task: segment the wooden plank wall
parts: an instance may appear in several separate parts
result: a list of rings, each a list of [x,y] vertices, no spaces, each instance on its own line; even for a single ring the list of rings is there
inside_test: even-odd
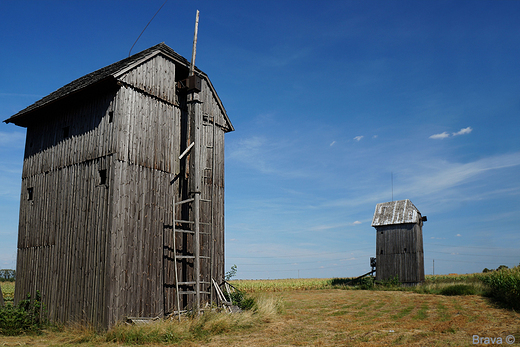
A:
[[[180,108],[150,97],[130,87],[122,87],[119,92],[117,98],[118,109],[114,116],[117,118],[116,127],[114,136],[117,140],[116,147],[116,156],[118,160],[166,172],[174,172],[176,165],[178,166],[178,156],[173,153],[180,153]]]
[[[33,297],[37,289],[42,293],[42,299],[47,308],[50,320],[61,322],[76,321],[87,321],[97,326],[103,326],[106,242],[108,214],[108,186],[100,184],[99,171],[101,167],[106,167],[107,156],[27,177],[22,180],[22,189],[17,264],[17,282],[14,301],[22,300],[29,292]],[[28,187],[33,187],[32,200],[28,200],[26,192]]]
[[[160,54],[158,54],[147,61],[143,62],[127,73],[119,78],[123,82],[132,86],[146,93],[157,97],[171,104],[175,104],[176,98],[175,96],[176,66],[171,60]]]
[[[159,55],[124,76],[124,84],[116,91],[109,91],[101,96],[92,95],[83,102],[52,110],[53,114],[28,129],[22,183],[17,270],[18,275],[15,300],[21,300],[26,294],[41,290],[51,320],[60,322],[81,321],[108,328],[125,316],[159,316],[173,311],[175,304],[172,225],[173,219],[172,202],[188,197],[189,171],[178,161],[178,156],[190,144],[184,103],[176,104],[175,88],[171,86],[175,71],[173,64]],[[204,178],[202,199],[209,199],[213,193],[214,239],[204,238],[201,254],[207,255],[212,241],[215,246],[214,277],[218,282],[224,278],[224,145],[225,119],[213,95],[205,95],[210,89],[205,85],[201,94],[203,114],[206,119],[201,143],[204,167],[210,167],[213,149],[206,148],[213,142],[212,127],[207,125],[215,117],[218,126],[215,133],[215,180]],[[192,235],[177,235],[177,250],[186,254],[193,254]],[[178,265],[180,280],[193,280],[193,262],[188,260]],[[212,215],[207,203],[202,203],[202,223],[209,223]],[[178,206],[176,212],[182,219],[191,218],[189,206]],[[203,280],[209,281],[209,269],[206,265],[203,269]],[[106,182],[100,185],[101,170],[105,170]],[[28,200],[28,188],[32,188],[32,200]],[[210,232],[204,225],[201,231]]]
[[[42,121],[37,121],[27,128],[26,142],[22,178],[58,169],[78,163],[109,155],[115,153],[115,142],[112,137],[114,122],[110,115],[114,108],[115,91],[102,95],[91,95],[89,99],[77,102],[72,105],[65,105],[58,108],[49,108],[46,113],[41,115]],[[68,137],[64,137],[64,133],[68,127]]]
[[[422,230],[420,224],[402,224],[376,227],[376,255],[377,261],[376,280],[387,280],[398,276],[400,282],[405,283],[418,283],[424,281],[424,258],[422,234]]]
[[[107,320],[110,326],[124,316],[143,317],[151,317],[162,316],[164,311],[163,274],[163,248],[165,231],[171,231],[172,210],[171,198],[173,194],[173,188],[170,183],[171,175],[165,172],[115,160],[113,169],[114,175],[114,196],[109,244],[108,261],[110,265],[108,269],[107,305],[110,309]]]
[[[181,163],[177,158],[190,144],[188,115],[185,100],[181,99],[178,105],[172,105],[158,98],[151,98],[137,89],[130,87],[122,87],[118,96],[117,105],[121,105],[117,112],[121,121],[117,125],[118,138],[125,139],[118,142],[117,161],[128,165],[122,167],[120,183],[114,185],[127,191],[114,191],[114,209],[114,221],[118,221],[119,228],[114,225],[112,242],[118,245],[110,248],[116,255],[112,256],[119,265],[114,268],[115,274],[131,261],[130,255],[120,255],[145,246],[148,241],[152,247],[156,247],[156,241],[149,240],[161,238],[163,243],[159,249],[162,259],[156,257],[157,253],[145,254],[144,261],[155,266],[153,271],[163,268],[162,279],[154,284],[144,282],[151,281],[152,276],[144,277],[135,276],[130,280],[116,275],[112,276],[114,303],[110,306],[119,308],[109,318],[110,324],[121,315],[152,316],[171,313],[176,309],[173,250],[174,246],[171,227],[172,216],[169,211],[156,212],[156,223],[150,226],[147,232],[148,240],[138,239],[132,243],[127,240],[131,235],[139,235],[138,228],[131,228],[133,218],[138,218],[135,213],[124,217],[119,217],[126,205],[133,206],[130,196],[142,196],[144,191],[150,189],[150,180],[155,180],[154,205],[171,206],[174,193],[176,202],[192,197],[188,189],[191,178],[188,165],[190,155]],[[203,100],[207,100],[208,105],[202,104],[203,115],[206,120],[202,135],[201,150],[201,168],[211,167],[213,159],[213,148],[207,148],[213,145],[213,130],[211,124],[214,116],[217,121],[215,136],[215,182],[204,177],[202,199],[210,200],[213,193],[213,214],[215,223],[214,240],[216,258],[213,272],[217,281],[223,280],[224,273],[224,130],[225,120],[213,95],[208,96],[201,92],[199,96]],[[176,238],[177,254],[194,255],[192,234],[177,234]],[[177,263],[179,281],[194,281],[193,259],[186,259]],[[132,172],[136,166],[152,170],[149,175],[131,179],[127,183],[123,177],[125,170]],[[176,208],[177,219],[193,220],[192,211],[187,204]],[[211,213],[208,202],[202,202],[201,223],[211,223]],[[210,282],[209,260],[201,260],[202,281]],[[201,255],[210,256],[210,235],[202,236]],[[138,307],[136,298],[151,291],[156,299]],[[181,309],[192,308],[193,297],[184,296]],[[202,224],[201,233],[210,233],[211,229],[208,225]],[[190,229],[191,225],[178,225],[177,228]],[[159,291],[164,293],[161,302],[157,300]],[[142,291],[134,288],[142,286],[149,289]],[[209,301],[209,295],[201,297],[203,301]],[[189,290],[189,286],[181,286],[181,290]],[[206,171],[205,176],[211,176],[211,171]],[[204,290],[210,290],[210,286],[206,284]],[[203,90],[210,91],[207,85]],[[121,294],[116,293],[118,287]],[[134,281],[131,286],[128,281]]]

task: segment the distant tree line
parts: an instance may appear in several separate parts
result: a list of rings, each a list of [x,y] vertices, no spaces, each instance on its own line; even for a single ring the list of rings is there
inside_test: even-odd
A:
[[[508,266],[504,265],[500,265],[496,270],[492,269],[484,268],[482,272],[485,273],[491,272],[494,271],[499,271],[503,269],[508,269]]]
[[[1,282],[10,281],[15,281],[16,277],[16,271],[12,269],[0,269],[0,280]]]

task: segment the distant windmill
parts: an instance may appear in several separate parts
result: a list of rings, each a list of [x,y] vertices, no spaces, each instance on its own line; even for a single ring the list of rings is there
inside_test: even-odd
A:
[[[418,209],[414,206],[410,200],[401,200],[377,204],[373,218],[372,226],[376,228],[376,261],[377,265],[376,276],[376,280],[388,280],[397,277],[401,283],[409,285],[415,285],[424,281],[424,259],[422,229],[423,222],[427,220],[426,216],[422,216]]]

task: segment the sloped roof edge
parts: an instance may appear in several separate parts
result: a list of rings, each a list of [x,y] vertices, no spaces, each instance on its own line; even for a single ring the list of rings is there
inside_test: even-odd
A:
[[[375,210],[372,223],[372,227],[380,226],[401,224],[414,223],[418,223],[421,218],[421,213],[409,199],[395,201],[382,203],[377,203]]]
[[[137,65],[161,53],[187,67],[191,64],[188,60],[177,53],[163,42],[158,44],[119,61],[104,67],[81,77],[69,83],[37,101],[4,121],[6,123],[13,123],[17,125],[21,119],[40,108],[51,104],[83,90],[92,85],[107,80],[117,78]],[[234,128],[217,93],[207,75],[199,69],[195,67],[195,71],[205,79],[215,95],[219,105],[229,126],[231,132]]]

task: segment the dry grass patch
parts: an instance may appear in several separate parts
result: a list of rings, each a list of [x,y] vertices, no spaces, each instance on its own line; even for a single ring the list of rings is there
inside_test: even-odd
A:
[[[6,345],[27,344],[34,346],[60,345],[81,346],[116,346],[141,343],[152,346],[335,346],[473,346],[472,335],[504,338],[512,333],[520,342],[520,314],[496,307],[488,299],[472,295],[458,297],[415,293],[407,291],[361,291],[328,289],[324,290],[300,290],[255,294],[259,300],[258,314],[207,317],[206,322],[196,321],[190,322],[182,328],[176,322],[161,322],[145,333],[165,337],[169,331],[172,335],[170,341],[154,340],[137,342],[127,338],[111,339],[115,331],[100,335],[88,330],[69,330],[50,332],[41,337],[22,336],[6,341]],[[181,343],[180,338],[189,331],[198,331],[200,335],[185,338]],[[129,337],[140,330],[133,327],[125,327]]]

